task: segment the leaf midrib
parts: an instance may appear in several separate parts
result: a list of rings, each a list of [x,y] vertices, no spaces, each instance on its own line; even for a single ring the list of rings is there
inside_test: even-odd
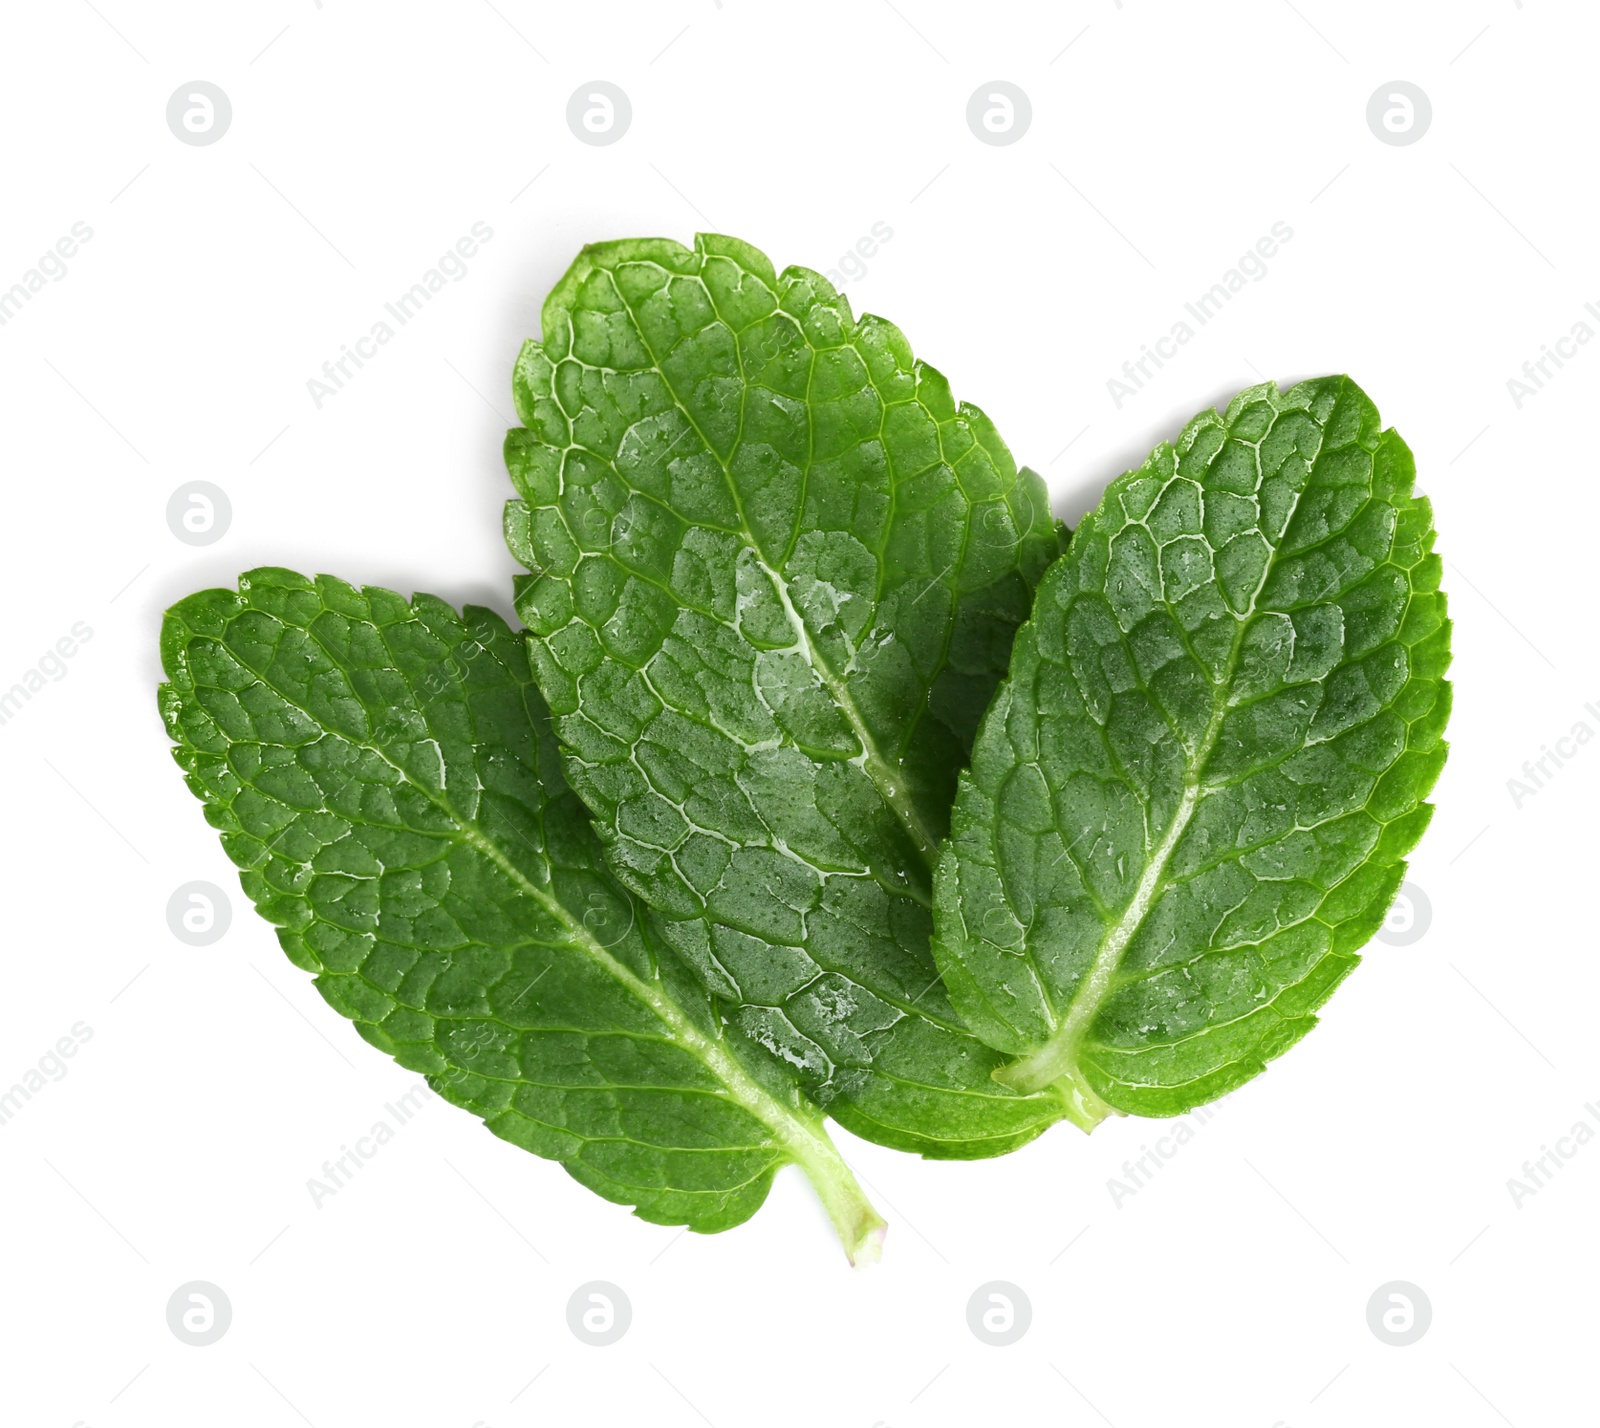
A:
[[[1150,856],[1130,902],[1099,944],[1092,966],[1072,996],[1066,1015],[1042,1047],[1007,1068],[1007,1078],[1045,1083],[1076,1074],[1076,1055],[1080,1040],[1111,994],[1124,953],[1160,892],[1169,859],[1205,792],[1199,773],[1216,742],[1229,707],[1226,701],[1213,695],[1213,710],[1190,764],[1194,772],[1185,778],[1183,795],[1161,842]],[[1224,689],[1233,667],[1233,653],[1223,680],[1213,682],[1215,691]]]
[[[795,638],[797,648],[821,680],[836,706],[844,715],[862,750],[857,759],[882,799],[901,824],[920,856],[926,876],[931,880],[937,860],[938,840],[923,822],[911,798],[906,777],[898,775],[878,749],[876,742],[853,698],[812,638],[790,597],[788,583],[770,563],[750,528],[743,502],[729,465],[696,419],[667,372],[661,358],[647,336],[633,306],[612,274],[607,274],[635,332],[677,408],[720,469],[739,520],[739,535],[776,591]],[[722,314],[709,287],[699,272],[690,275],[701,286],[713,311],[739,345],[740,335]],[[734,440],[735,448],[742,439],[750,383],[741,380],[739,428]],[[812,365],[817,353],[802,333]],[[741,379],[743,374],[743,353],[740,345]]]
[[[568,934],[568,942],[637,999],[647,1005],[701,1064],[725,1087],[732,1099],[773,1132],[779,1146],[794,1161],[810,1166],[843,1164],[822,1130],[820,1112],[814,1121],[782,1105],[748,1075],[727,1050],[706,1036],[676,1004],[613,957],[560,902],[528,878],[491,838],[481,832],[444,798],[418,782],[378,745],[327,729],[317,715],[229,647],[232,656],[289,705],[302,713],[327,737],[335,737],[369,753],[395,772],[400,781],[420,794],[455,825],[457,838],[492,863],[522,892],[546,910]],[[342,666],[316,633],[309,628],[284,624],[284,628],[300,628],[343,675]],[[415,705],[418,714],[433,733],[424,708]],[[482,746],[475,737],[472,744],[475,759]]]
[[[1318,451],[1309,459],[1306,483],[1297,491],[1283,522],[1282,532],[1261,575],[1248,607],[1237,619],[1222,675],[1212,680],[1212,709],[1186,773],[1181,801],[1160,844],[1151,854],[1130,902],[1100,943],[1089,971],[1072,995],[1066,1014],[1043,1045],[1007,1066],[996,1076],[1019,1089],[1039,1088],[1062,1079],[1094,1095],[1082,1082],[1076,1058],[1080,1042],[1112,993],[1124,953],[1159,894],[1165,890],[1164,877],[1170,858],[1202,799],[1212,791],[1202,773],[1233,705],[1226,696],[1236,671],[1245,633],[1256,613],[1257,603],[1277,562],[1283,537],[1288,533],[1301,500],[1312,485],[1312,470],[1327,448],[1324,443],[1325,428],[1319,427]],[[1260,449],[1265,436],[1249,445],[1255,453],[1260,490]],[[1183,632],[1184,649],[1204,668]],[[1224,418],[1224,441],[1232,439]]]

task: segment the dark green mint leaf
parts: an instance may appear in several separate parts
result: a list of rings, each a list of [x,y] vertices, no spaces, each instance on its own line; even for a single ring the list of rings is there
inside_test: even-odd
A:
[[[560,1163],[575,1179],[651,1221],[711,1232],[742,1222],[758,1209],[779,1166],[797,1162],[815,1183],[852,1257],[875,1253],[882,1226],[828,1139],[819,1112],[761,1061],[747,1070],[722,1032],[716,1008],[663,944],[648,912],[608,873],[587,816],[564,782],[547,712],[528,674],[525,641],[488,610],[454,611],[439,601],[264,568],[241,577],[238,591],[202,591],[171,609],[163,626],[160,707],[180,764],[263,917],[278,926],[283,949],[362,1035],[509,1142]]]
[[[1432,810],[1424,801],[1444,764],[1449,628],[1428,501],[1412,495],[1414,459],[1349,379],[1333,376],[1280,392],[1271,383],[1241,392],[1222,417],[1208,410],[1111,487],[1043,581],[962,781],[938,874],[936,954],[956,1005],[982,1038],[1018,1059],[999,1074],[1018,1089],[1059,1086],[1087,1129],[1108,1111],[1176,1115],[1239,1086],[1300,1038],[1383,919]]]
[[[932,871],[960,768],[1040,575],[1062,542],[1039,478],[1018,468],[984,414],[961,403],[888,322],[861,317],[818,274],[793,267],[778,275],[764,255],[736,239],[701,234],[693,250],[665,240],[630,240],[587,247],[544,304],[542,341],[524,347],[513,383],[523,427],[508,434],[505,455],[521,500],[507,506],[507,543],[533,574],[519,584],[517,609],[532,633],[533,671],[553,712],[571,784],[593,812],[617,876],[663,915],[667,937],[729,1009],[734,1027],[799,1073],[810,1094],[858,1135],[927,1154],[966,1157],[1011,1150],[1061,1114],[1057,1098],[1012,1096],[990,1078],[1000,1059],[969,1034],[951,1007],[930,954]]]

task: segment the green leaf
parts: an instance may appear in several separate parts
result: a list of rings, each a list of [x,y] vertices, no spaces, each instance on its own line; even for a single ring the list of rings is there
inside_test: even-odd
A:
[[[820,1113],[763,1062],[747,1069],[721,1033],[716,1007],[664,946],[647,912],[607,871],[586,815],[564,783],[547,713],[528,675],[524,640],[487,609],[457,613],[436,600],[263,568],[241,577],[238,591],[205,590],[169,610],[163,629],[160,708],[179,763],[262,916],[278,926],[283,949],[362,1035],[509,1142],[560,1163],[575,1179],[651,1221],[716,1232],[755,1213],[780,1165],[797,1162],[816,1184],[852,1258],[875,1251],[883,1227],[823,1131]]]
[[[1108,1111],[1174,1116],[1239,1086],[1300,1038],[1382,921],[1432,810],[1424,801],[1444,763],[1449,630],[1428,501],[1412,495],[1413,456],[1348,378],[1305,381],[1285,394],[1269,383],[1238,394],[1222,417],[1208,410],[1113,485],[1044,579],[962,781],[938,875],[936,953],[956,1005],[983,1039],[1018,1059],[999,1074],[1016,1088],[1060,1087],[1087,1129]]]
[[[1017,467],[985,415],[962,403],[886,321],[860,318],[818,274],[794,267],[780,274],[747,243],[701,234],[692,251],[667,240],[632,240],[587,247],[544,304],[542,342],[525,346],[513,382],[523,427],[507,434],[506,461],[520,496],[506,511],[507,543],[533,574],[519,584],[517,609],[532,633],[533,671],[553,711],[571,784],[592,811],[617,876],[663,914],[667,938],[729,1008],[735,1029],[801,1074],[809,1093],[854,1132],[882,1143],[953,1158],[995,1154],[1027,1141],[1062,1113],[1057,1098],[1011,1096],[990,1077],[1000,1059],[968,1033],[951,1007],[930,954],[932,872],[960,768],[1040,575],[1062,542],[1038,477]]]

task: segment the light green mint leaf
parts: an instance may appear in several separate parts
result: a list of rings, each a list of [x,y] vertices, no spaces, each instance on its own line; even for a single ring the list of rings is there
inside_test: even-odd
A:
[[[1208,410],[1111,487],[1043,581],[961,783],[938,874],[936,953],[956,1006],[983,1039],[1015,1058],[999,1075],[1020,1090],[1057,1085],[1086,1129],[1109,1111],[1174,1116],[1241,1085],[1301,1037],[1383,919],[1432,810],[1424,801],[1444,764],[1449,628],[1428,501],[1412,495],[1414,459],[1346,377],[1242,391],[1222,416]]]
[[[560,1163],[575,1179],[651,1221],[713,1232],[744,1221],[760,1207],[777,1168],[794,1161],[812,1178],[852,1258],[875,1254],[883,1226],[825,1134],[820,1113],[762,1059],[748,1069],[723,1034],[715,1005],[663,945],[648,913],[608,872],[584,810],[565,785],[547,712],[528,674],[525,641],[486,609],[457,614],[442,602],[264,568],[240,578],[238,591],[206,590],[173,607],[163,624],[161,709],[177,760],[263,917],[278,926],[283,949],[362,1035],[509,1142]]]
[[[544,304],[542,341],[525,346],[513,382],[522,427],[507,435],[507,464],[521,498],[506,508],[507,543],[533,574],[519,583],[517,610],[532,633],[533,671],[553,712],[571,784],[592,811],[617,876],[663,915],[666,936],[725,1005],[738,1032],[796,1070],[813,1097],[858,1135],[925,1154],[967,1158],[1014,1149],[1061,1115],[1057,1096],[1014,1096],[991,1078],[1002,1059],[969,1034],[951,1007],[930,953],[932,872],[960,768],[1040,575],[1062,544],[1039,478],[1017,467],[986,416],[960,403],[889,322],[853,314],[818,274],[794,267],[778,275],[764,255],[738,240],[701,234],[692,250],[665,240],[630,240],[587,247]]]

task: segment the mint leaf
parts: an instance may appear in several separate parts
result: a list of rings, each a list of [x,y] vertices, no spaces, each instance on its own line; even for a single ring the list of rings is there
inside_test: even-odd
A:
[[[938,875],[936,952],[956,1006],[985,1041],[1017,1058],[999,1076],[1022,1090],[1055,1085],[1073,1100],[1073,1118],[1088,1129],[1109,1110],[1174,1116],[1239,1086],[1300,1038],[1383,919],[1432,810],[1424,801],[1446,758],[1449,630],[1428,501],[1411,495],[1415,464],[1405,445],[1346,377],[1305,382],[1282,394],[1271,383],[1239,393],[1222,416],[1204,411],[1136,470],[1117,479],[1044,580],[962,781]]]
[[[764,1062],[747,1069],[721,1032],[716,1007],[664,946],[647,911],[607,872],[584,810],[564,784],[547,714],[528,674],[524,640],[487,609],[459,615],[438,600],[263,568],[241,577],[238,591],[202,591],[169,610],[163,627],[160,708],[179,763],[262,916],[278,926],[283,949],[362,1035],[509,1142],[560,1163],[575,1179],[651,1221],[716,1232],[757,1211],[779,1166],[797,1162],[816,1185],[851,1257],[875,1253],[882,1226],[824,1132],[820,1114]]]
[[[1061,1114],[1057,1098],[1010,1096],[990,1078],[1000,1059],[969,1034],[951,1007],[930,954],[932,872],[960,768],[1041,572],[1061,547],[1040,480],[1017,467],[985,415],[953,400],[943,377],[914,358],[902,333],[877,317],[852,318],[847,302],[813,271],[776,272],[764,255],[736,239],[700,234],[692,251],[667,240],[630,240],[587,247],[544,304],[542,342],[525,346],[513,380],[522,427],[507,434],[506,463],[522,500],[507,505],[510,549],[534,574],[519,583],[517,610],[532,633],[533,671],[553,712],[572,786],[592,811],[616,875],[662,914],[667,938],[727,1006],[734,1029],[800,1074],[809,1094],[858,1135],[929,1155],[968,1157],[1014,1149]]]

